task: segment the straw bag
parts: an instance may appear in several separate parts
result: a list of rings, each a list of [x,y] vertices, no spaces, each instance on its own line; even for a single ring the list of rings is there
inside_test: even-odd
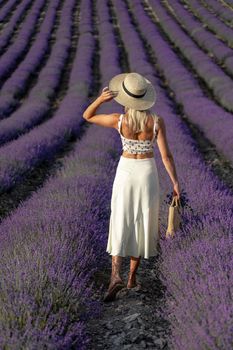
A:
[[[173,237],[175,233],[180,226],[181,220],[181,215],[180,210],[181,208],[180,201],[177,196],[173,196],[172,201],[169,207],[168,220],[168,225],[166,233],[166,238],[167,238],[171,236]]]

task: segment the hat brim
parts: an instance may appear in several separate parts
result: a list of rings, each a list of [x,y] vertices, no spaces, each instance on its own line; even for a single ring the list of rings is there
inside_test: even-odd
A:
[[[148,85],[147,84],[147,89],[146,94],[142,97],[138,98],[132,97],[129,95],[123,90],[122,83],[128,73],[122,73],[115,76],[110,80],[109,85],[109,89],[115,92],[117,92],[117,96],[113,98],[115,101],[122,105],[133,109],[140,110],[145,110],[151,108],[154,104],[156,100],[156,93],[154,88],[150,81],[145,78]]]

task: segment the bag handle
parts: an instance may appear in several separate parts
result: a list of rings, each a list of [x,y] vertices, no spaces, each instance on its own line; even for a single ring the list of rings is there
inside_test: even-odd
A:
[[[177,195],[176,195],[174,196],[173,196],[171,204],[172,207],[176,206],[181,207],[180,198],[179,200]]]

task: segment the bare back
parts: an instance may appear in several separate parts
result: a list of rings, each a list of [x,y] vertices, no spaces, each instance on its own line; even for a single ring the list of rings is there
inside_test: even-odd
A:
[[[152,139],[154,135],[153,128],[154,130],[154,118],[150,115],[147,120],[145,127],[146,126],[145,130],[135,134],[129,127],[125,119],[125,114],[122,121],[121,130],[121,134],[126,138],[134,140],[152,140]],[[149,152],[144,154],[131,154],[124,150],[122,154],[124,157],[137,159],[138,157],[139,159],[146,158],[150,158],[154,157],[154,153],[153,152]]]

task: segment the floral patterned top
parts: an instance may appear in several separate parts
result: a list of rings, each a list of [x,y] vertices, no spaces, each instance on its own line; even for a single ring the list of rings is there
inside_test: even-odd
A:
[[[121,126],[122,122],[123,114],[121,114],[118,123],[118,130],[121,137],[122,143],[122,149],[132,154],[142,154],[147,153],[153,151],[153,145],[154,141],[157,137],[158,131],[158,116],[153,115],[154,121],[154,126],[153,130],[154,134],[152,140],[137,140],[125,138],[121,133]]]

